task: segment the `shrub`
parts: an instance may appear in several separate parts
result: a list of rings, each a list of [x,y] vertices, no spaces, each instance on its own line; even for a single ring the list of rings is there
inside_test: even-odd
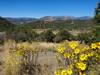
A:
[[[46,30],[48,31],[45,31],[41,33],[40,33],[39,37],[36,38],[37,41],[42,41],[49,42],[53,42],[53,39],[55,36],[51,30]]]
[[[95,34],[96,40],[94,41],[100,41],[100,27],[96,27],[94,32]]]
[[[37,61],[37,56],[38,58],[37,54],[37,50],[34,46],[33,47],[31,43],[25,42],[23,43],[19,43],[17,44],[13,43],[14,47],[12,46],[10,50],[8,51],[7,52],[6,56],[5,57],[5,61],[4,65],[5,69],[4,70],[5,75],[36,75],[37,70],[38,70],[41,68],[36,66],[38,65]]]
[[[16,27],[16,30],[7,32],[6,34],[8,39],[12,39],[18,42],[21,42],[19,41],[23,42],[27,41],[31,42],[31,41],[35,40],[35,39],[38,35],[36,32],[31,29],[25,29],[22,27],[18,29]]]
[[[54,42],[60,42],[70,38],[71,35],[68,31],[64,30],[60,30],[56,35],[54,39],[53,38]]]
[[[84,41],[86,43],[90,43],[94,41],[95,41],[95,33],[82,33],[77,36],[77,40],[82,41],[80,42]]]
[[[93,67],[91,68],[95,67],[96,64],[99,64],[100,60],[100,50],[99,52],[100,48],[100,42],[92,43],[89,45],[84,44],[86,43],[81,43],[78,41],[68,41],[63,43],[59,46],[58,47],[56,51],[58,52],[56,52],[57,54],[57,58],[60,65],[60,67],[55,71],[55,75],[88,75],[89,68]],[[99,69],[98,72],[99,74]]]

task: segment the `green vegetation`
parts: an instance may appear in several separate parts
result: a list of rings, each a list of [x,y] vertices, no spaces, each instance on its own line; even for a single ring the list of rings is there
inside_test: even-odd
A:
[[[55,35],[51,30],[46,30],[48,31],[45,31],[39,34],[39,35],[36,39],[36,41],[42,41],[49,42],[53,42],[53,37],[54,39]]]
[[[82,41],[84,41],[86,43],[90,43],[96,41],[96,37],[94,32],[90,32],[92,33],[82,33],[77,36],[77,40]]]
[[[97,7],[95,11],[95,15],[94,20],[96,25],[95,28],[95,33],[96,41],[100,41],[100,3],[99,1]]]
[[[53,38],[54,42],[59,42],[63,41],[67,39],[68,41],[71,37],[71,34],[66,30],[60,30],[56,35],[54,39]]]
[[[100,27],[95,27],[95,31],[94,31],[96,39],[96,41],[100,41]]]
[[[14,30],[15,27],[16,26],[5,19],[1,17],[0,18],[0,32],[4,31],[13,30]]]
[[[60,21],[62,20],[58,21],[37,21],[26,24],[20,25],[15,25],[5,19],[0,17],[0,30],[1,32],[5,32],[7,34],[1,35],[0,36],[1,41],[0,39],[1,44],[4,40],[5,39],[2,39],[3,36],[3,38],[5,37],[7,39],[12,39],[16,41],[16,42],[20,42],[29,41],[29,42],[34,41],[38,41],[53,42],[60,42],[66,40],[79,40],[79,38],[82,38],[78,36],[79,37],[72,35],[73,34],[69,33],[69,30],[82,30],[80,31],[84,30],[88,30],[92,29],[93,25],[94,27],[92,20],[72,20]],[[37,33],[39,32],[35,31],[37,29],[40,29],[44,32]],[[56,32],[56,30],[59,32],[54,33],[53,31],[55,30]],[[82,42],[83,40],[83,39],[81,39]],[[86,40],[85,38],[84,41],[85,40]]]
[[[18,42],[30,41],[29,42],[36,40],[34,39],[39,35],[37,33],[29,28],[26,29],[25,27],[18,27],[13,31],[7,31],[6,34],[6,38],[8,39],[12,39]]]
[[[34,29],[49,29],[47,28],[56,29],[62,29],[60,28],[64,29],[63,28],[70,30],[75,29],[80,29],[80,30],[84,29],[88,29],[92,28],[93,25],[92,20],[67,20],[65,21],[49,21],[51,22],[47,21],[40,21],[32,22],[24,25],[22,26],[29,27],[30,27]]]
[[[99,2],[97,7],[95,11],[95,19],[94,17],[95,23],[100,24],[100,2]]]

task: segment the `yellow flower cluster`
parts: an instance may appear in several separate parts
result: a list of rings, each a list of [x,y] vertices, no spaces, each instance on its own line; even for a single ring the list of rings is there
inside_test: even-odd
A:
[[[68,70],[64,69],[63,70],[59,70],[55,71],[55,75],[72,75],[73,73],[72,69],[66,69]]]
[[[69,47],[72,47],[70,48],[75,49],[79,44],[79,42],[77,41],[72,41],[70,42],[69,43]]]
[[[94,43],[92,43],[91,46],[92,49],[96,49],[97,47],[98,46]]]
[[[83,61],[88,59],[88,55],[87,54],[83,54],[81,55],[80,56],[80,60]]]
[[[64,58],[70,58],[71,55],[68,53],[64,53]]]
[[[54,74],[56,75],[60,75],[61,73],[60,74],[61,71],[60,70],[56,70]]]
[[[68,69],[67,71],[67,75],[72,75],[73,73],[72,69]]]
[[[65,49],[65,48],[66,47],[62,46],[58,48],[58,52],[60,53],[64,53]]]
[[[92,43],[91,46],[92,49],[96,49],[96,48],[100,49],[100,42],[95,42],[97,43]]]
[[[86,64],[82,62],[80,62],[76,64],[76,67],[81,70],[82,70],[82,71],[86,69]]]
[[[67,70],[62,70],[61,73],[61,75],[67,75]]]
[[[80,49],[76,48],[74,51],[75,55],[76,54],[80,53]]]
[[[69,41],[63,44],[66,44],[64,46],[60,46],[58,49],[57,53],[59,57],[61,56],[61,61],[64,60],[65,64],[66,62],[69,64],[63,66],[67,66],[66,67],[71,69],[64,70],[66,69],[60,71],[59,73],[61,74],[54,74],[57,75],[71,75],[73,73],[73,69],[76,69],[78,73],[78,74],[81,73],[80,75],[86,75],[86,72],[84,71],[88,70],[86,68],[90,66],[84,63],[93,62],[93,59],[95,61],[99,61],[100,63],[100,42],[94,43],[90,44],[92,45],[87,45],[84,43],[81,44],[77,41]],[[71,66],[71,67],[68,66],[72,65]],[[64,58],[63,60],[62,57]],[[82,74],[81,72],[82,70]]]

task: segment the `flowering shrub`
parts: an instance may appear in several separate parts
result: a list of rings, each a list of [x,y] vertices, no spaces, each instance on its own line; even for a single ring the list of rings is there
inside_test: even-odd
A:
[[[87,45],[83,43],[81,43],[78,41],[72,41],[68,42],[69,41],[65,42],[58,47],[57,49],[57,53],[55,54],[57,54],[57,58],[59,62],[59,66],[58,70],[55,71],[55,75],[86,75],[88,74],[87,70],[88,72],[89,68],[95,64],[98,64],[100,61],[100,42],[94,43],[90,44],[92,45]]]
[[[37,66],[37,50],[36,52],[37,49],[30,43],[26,42],[24,43],[20,43],[16,44],[13,46],[12,47],[8,53],[6,58],[5,59],[5,75],[21,75],[28,74],[26,75],[33,74],[34,73],[35,75],[35,69],[38,69],[36,68]]]

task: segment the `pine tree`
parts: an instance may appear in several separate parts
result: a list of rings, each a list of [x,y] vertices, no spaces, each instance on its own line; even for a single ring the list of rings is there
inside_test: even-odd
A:
[[[94,19],[96,24],[100,24],[100,2],[99,2],[95,11],[95,15]]]

